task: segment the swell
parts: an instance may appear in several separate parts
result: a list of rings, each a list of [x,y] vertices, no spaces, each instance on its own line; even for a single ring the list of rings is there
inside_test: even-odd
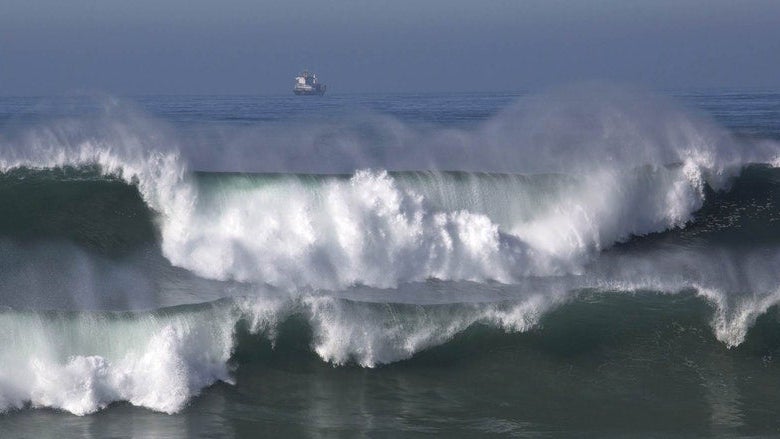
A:
[[[120,255],[138,247],[156,243],[159,239],[153,212],[140,196],[136,187],[111,176],[103,176],[95,166],[81,166],[35,170],[19,168],[0,174],[0,210],[4,213],[0,220],[0,235],[17,241],[66,240],[102,253]]]
[[[548,363],[581,367],[621,356],[633,365],[666,364],[670,356],[695,364],[706,363],[708,358],[725,355],[754,365],[771,363],[780,349],[778,312],[775,304],[762,314],[739,348],[729,350],[714,337],[712,330],[718,311],[712,302],[691,290],[672,295],[640,290],[628,295],[586,290],[552,308],[537,299],[504,302],[425,305],[362,302],[319,296],[301,296],[293,300],[245,298],[138,313],[1,312],[3,346],[0,355],[6,366],[0,373],[0,407],[4,410],[26,407],[53,407],[83,416],[119,400],[169,413],[181,410],[191,398],[216,381],[240,385],[240,376],[267,367],[308,368],[322,361],[340,365],[378,366],[409,369],[467,362],[515,373]]]

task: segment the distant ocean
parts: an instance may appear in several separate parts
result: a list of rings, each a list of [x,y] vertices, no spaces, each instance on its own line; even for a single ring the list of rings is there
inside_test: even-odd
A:
[[[281,96],[114,96],[0,97],[0,437],[393,437],[772,436],[780,429],[780,93],[751,91],[657,93],[591,83],[538,93]]]

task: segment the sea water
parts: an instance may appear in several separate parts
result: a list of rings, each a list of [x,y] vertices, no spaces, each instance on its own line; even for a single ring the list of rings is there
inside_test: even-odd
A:
[[[780,314],[780,94],[761,91],[648,92],[623,86],[584,84],[537,93],[282,96],[0,97],[0,436],[5,437],[54,437],[463,436],[618,436],[773,435],[780,429]]]

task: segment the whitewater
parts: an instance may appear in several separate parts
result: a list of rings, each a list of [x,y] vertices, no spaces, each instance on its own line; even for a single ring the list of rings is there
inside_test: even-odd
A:
[[[349,370],[412,363],[449,346],[471,346],[467,340],[507,340],[578,322],[591,303],[606,303],[605,320],[617,322],[631,309],[657,309],[659,322],[679,311],[695,328],[708,352],[737,351],[780,300],[780,243],[777,238],[780,143],[770,137],[737,132],[678,101],[629,88],[589,84],[518,98],[467,124],[414,121],[387,112],[371,111],[228,125],[171,122],[123,99],[89,98],[95,107],[81,114],[5,122],[0,133],[0,298],[0,409],[7,414],[46,407],[84,416],[121,402],[169,414],[180,413],[209,387],[221,382],[240,389],[242,371],[252,369],[254,348],[272,357],[299,345],[322,364]],[[637,322],[653,322],[642,313]]]

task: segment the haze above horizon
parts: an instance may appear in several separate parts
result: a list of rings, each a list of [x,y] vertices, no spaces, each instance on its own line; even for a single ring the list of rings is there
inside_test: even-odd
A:
[[[331,92],[507,91],[532,89],[585,80],[619,81],[655,88],[780,88],[780,2],[767,0],[730,1],[677,0],[599,0],[587,2],[568,0],[490,0],[479,2],[431,0],[424,2],[339,0],[325,4],[311,0],[295,2],[235,0],[218,6],[202,0],[141,0],[133,2],[76,0],[65,3],[52,0],[5,0],[0,8],[0,95],[51,95],[83,90],[122,94],[273,94],[290,92],[294,76],[305,67],[316,72]]]

